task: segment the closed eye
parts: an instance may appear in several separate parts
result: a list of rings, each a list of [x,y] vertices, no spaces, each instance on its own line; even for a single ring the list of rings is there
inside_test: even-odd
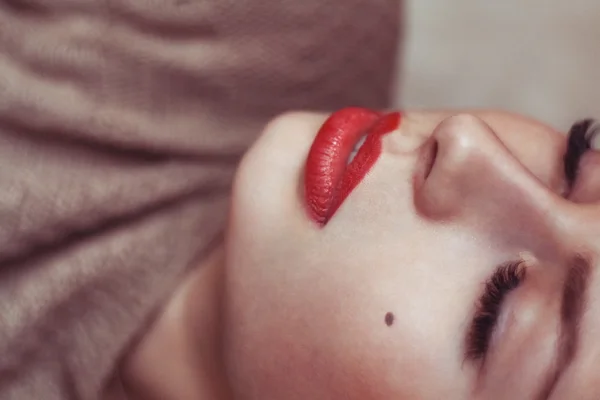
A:
[[[518,287],[525,280],[526,274],[526,270],[523,260],[511,262],[498,266],[492,275],[485,284],[484,290],[477,303],[474,315],[467,333],[465,349],[465,360],[472,361],[477,361],[485,358],[488,351],[490,341],[498,320],[503,302],[507,294]]]

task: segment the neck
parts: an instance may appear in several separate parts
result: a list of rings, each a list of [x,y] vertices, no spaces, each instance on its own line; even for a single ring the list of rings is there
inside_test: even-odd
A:
[[[191,273],[173,295],[161,313],[140,342],[127,357],[123,365],[121,377],[129,399],[133,400],[142,399],[147,400],[194,399],[229,400],[228,388],[221,356],[221,305],[223,278],[223,250],[221,246],[216,250],[196,268]]]

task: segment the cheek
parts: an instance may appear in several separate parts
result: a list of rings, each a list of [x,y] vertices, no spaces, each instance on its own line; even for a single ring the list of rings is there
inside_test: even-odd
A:
[[[231,271],[237,274],[230,284],[228,320],[226,346],[231,356],[229,363],[237,372],[238,379],[261,388],[256,390],[262,393],[267,389],[289,399],[289,391],[302,392],[304,398],[317,398],[316,393],[330,392],[334,398],[362,399],[369,398],[392,398],[400,393],[416,393],[424,387],[424,380],[438,373],[440,383],[452,375],[451,368],[459,350],[458,326],[464,319],[468,301],[461,288],[470,278],[456,270],[459,265],[449,265],[451,241],[447,239],[437,255],[428,254],[421,246],[398,246],[398,239],[378,239],[379,246],[370,250],[340,242],[323,238],[320,243],[297,242],[293,245],[282,243],[268,253],[250,257],[236,258],[241,264]],[[445,267],[445,274],[434,273]],[[387,313],[394,314],[392,322]]]

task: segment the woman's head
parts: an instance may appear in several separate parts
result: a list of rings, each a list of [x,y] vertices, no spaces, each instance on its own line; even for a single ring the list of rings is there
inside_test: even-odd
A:
[[[599,352],[600,307],[598,293],[600,278],[595,272],[600,242],[600,162],[600,155],[590,151],[583,154],[576,178],[565,172],[567,137],[542,124],[513,114],[485,112],[455,115],[443,112],[404,112],[398,126],[382,137],[380,155],[376,150],[361,159],[372,167],[338,207],[313,205],[324,184],[336,194],[337,184],[312,182],[304,176],[311,147],[327,116],[304,113],[288,114],[272,122],[241,164],[234,188],[227,244],[224,353],[236,398],[247,399],[535,398],[553,391],[553,398],[577,398],[580,392],[589,396],[594,387],[594,364]],[[576,126],[566,170],[574,170],[587,125]],[[316,168],[309,159],[308,169],[328,168],[326,156]],[[352,118],[357,109],[342,117]]]

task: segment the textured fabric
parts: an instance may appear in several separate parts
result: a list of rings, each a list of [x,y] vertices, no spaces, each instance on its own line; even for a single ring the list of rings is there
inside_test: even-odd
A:
[[[95,399],[115,368],[117,361],[189,268],[220,240],[227,213],[228,192],[237,161],[268,119],[280,112],[296,108],[329,110],[348,105],[387,107],[397,44],[400,2],[396,0],[280,0],[0,0],[0,399]]]

